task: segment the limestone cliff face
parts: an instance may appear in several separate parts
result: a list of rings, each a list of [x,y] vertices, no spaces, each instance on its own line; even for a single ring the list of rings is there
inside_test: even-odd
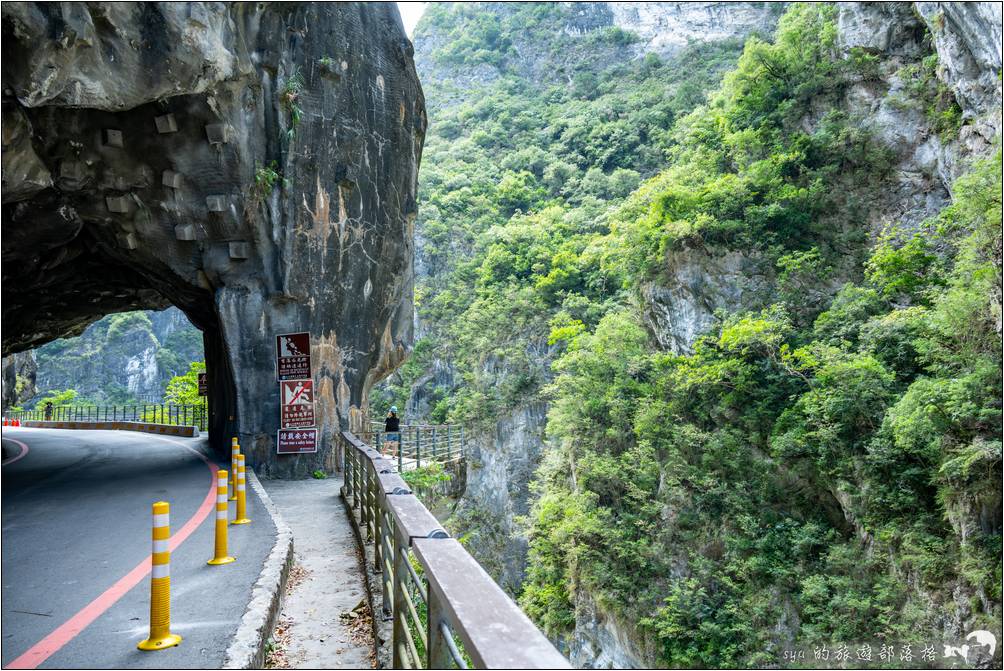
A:
[[[33,352],[18,352],[2,359],[2,409],[5,411],[12,406],[18,406],[35,396],[37,367]]]
[[[864,227],[873,237],[892,223],[916,227],[950,203],[950,187],[972,157],[987,153],[1000,130],[1001,83],[1000,5],[993,3],[838,3],[838,31],[840,46],[847,51],[857,48],[879,57],[879,77],[850,85],[843,102],[843,110],[892,152],[893,170],[877,195],[867,203]],[[695,338],[714,324],[714,311],[755,309],[771,300],[774,270],[747,257],[741,250],[705,249],[668,250],[660,277],[643,286],[645,319],[659,345],[677,353],[689,352]],[[939,136],[920,106],[909,102],[901,70],[933,52],[940,62],[937,74],[955,94],[963,112],[963,124],[957,136]],[[802,122],[809,131],[820,119],[808,117]],[[834,292],[842,283],[838,277],[829,283]]]
[[[568,2],[567,20],[558,29],[567,35],[588,38],[591,33],[618,28],[633,34],[638,40],[619,45],[601,45],[589,40],[573,41],[567,50],[553,51],[542,40],[553,38],[553,34],[537,34],[530,28],[512,33],[512,47],[504,63],[470,62],[459,65],[442,63],[435,55],[448,44],[450,37],[438,31],[427,29],[416,34],[416,64],[426,88],[436,87],[436,95],[430,97],[430,109],[462,103],[479,87],[494,82],[507,75],[514,75],[534,86],[571,82],[575,72],[592,63],[599,71],[613,64],[655,53],[667,58],[674,56],[691,42],[710,42],[746,38],[753,33],[770,36],[786,3],[737,2]],[[485,2],[478,5],[478,11],[490,13],[504,19],[521,10],[511,3]]]
[[[986,123],[998,133],[1002,130],[1000,112],[1002,88],[1000,75],[1002,60],[1002,7],[1000,3],[990,2],[955,3],[951,2],[917,2],[913,4],[930,29],[943,71],[940,75],[952,88],[967,117],[978,123]]]
[[[529,513],[529,484],[539,464],[544,443],[547,403],[530,402],[497,421],[492,433],[475,434],[468,442],[466,488],[455,515],[464,528],[467,547],[503,588],[516,595],[523,581],[528,543],[519,529],[515,518]]]
[[[151,311],[111,315],[89,325],[80,336],[50,343],[32,351],[38,363],[37,384],[41,394],[56,390],[75,389],[81,400],[104,405],[162,402],[166,384],[175,376],[186,374],[192,361],[203,361],[202,333],[195,329],[179,309],[171,308],[163,311]]]
[[[754,33],[766,37],[772,34],[779,17],[788,3],[742,2],[611,2],[606,4],[614,25],[637,34],[642,40],[635,48],[640,54],[653,52],[665,57],[677,54],[693,41],[706,42],[745,38]]]
[[[272,475],[303,475],[335,464],[330,436],[363,414],[370,386],[399,364],[409,350],[412,334],[412,242],[417,174],[426,124],[423,97],[413,65],[411,49],[393,4],[93,3],[42,4],[6,3],[3,8],[4,149],[3,340],[5,354],[78,332],[105,313],[177,305],[203,333],[209,370],[212,435],[217,444],[236,433],[257,470]],[[276,458],[275,440],[279,411],[274,366],[274,334],[309,330],[323,446],[318,454]]]

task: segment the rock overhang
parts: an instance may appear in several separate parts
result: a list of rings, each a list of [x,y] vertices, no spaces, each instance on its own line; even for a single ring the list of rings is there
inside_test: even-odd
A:
[[[322,436],[329,436],[363,417],[370,386],[397,366],[410,349],[412,335],[413,229],[417,175],[426,123],[424,101],[411,58],[411,49],[392,5],[306,3],[291,5],[144,3],[117,5],[4,3],[4,79],[3,338],[5,355],[75,333],[107,312],[178,305],[204,333],[212,393],[213,437],[218,441],[235,432],[261,473],[301,476],[334,465],[333,442],[325,439],[319,454],[277,458],[274,444],[279,412],[272,343],[276,332],[311,331]]]

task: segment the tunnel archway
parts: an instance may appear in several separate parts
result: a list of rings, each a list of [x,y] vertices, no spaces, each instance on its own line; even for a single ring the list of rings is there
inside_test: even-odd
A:
[[[424,102],[400,20],[393,6],[313,3],[293,6],[132,3],[109,5],[12,3],[3,7],[3,346],[5,356],[78,332],[105,313],[177,305],[202,332],[210,387],[210,439],[218,448],[236,434],[259,473],[295,477],[335,465],[333,433],[363,420],[369,388],[404,360],[412,340],[412,244],[417,174],[426,123]],[[274,333],[310,331],[321,443],[318,453],[279,458],[274,452],[279,409],[273,347]]]

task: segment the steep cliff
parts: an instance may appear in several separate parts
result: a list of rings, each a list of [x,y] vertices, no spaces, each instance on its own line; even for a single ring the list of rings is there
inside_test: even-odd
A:
[[[676,116],[687,113],[734,63],[744,37],[756,31],[768,36],[782,8],[761,3],[555,3],[432,5],[416,30],[416,64],[429,96],[431,130],[421,188],[422,207],[416,228],[418,360],[409,362],[382,392],[381,402],[405,407],[407,419],[463,422],[467,426],[471,451],[466,492],[451,523],[471,550],[507,589],[517,594],[524,574],[526,542],[514,521],[528,512],[529,483],[542,455],[547,404],[541,396],[557,347],[548,344],[549,321],[558,313],[598,313],[597,307],[556,296],[553,305],[535,305],[516,295],[499,296],[477,276],[495,240],[527,240],[525,232],[503,232],[506,221],[550,204],[566,209],[582,221],[554,225],[548,235],[571,238],[598,224],[587,224],[658,169],[667,143],[663,135]],[[496,268],[503,283],[507,272],[504,259]],[[525,223],[545,229],[557,222]]]
[[[2,407],[4,411],[13,406],[20,406],[35,396],[36,392],[36,381],[37,365],[32,352],[21,352],[2,359]]]
[[[191,363],[204,360],[202,334],[190,324],[182,312],[175,308],[157,312],[119,313],[105,317],[88,326],[80,336],[48,343],[34,351],[38,363],[37,384],[39,393],[69,389],[78,391],[80,403],[113,404],[156,403],[162,401],[165,385],[172,378],[187,372]]]
[[[417,174],[425,128],[424,104],[407,41],[393,5],[353,4],[80,3],[63,4],[6,3],[3,8],[4,145],[3,338],[5,353],[81,332],[88,323],[110,312],[178,306],[204,334],[210,387],[211,436],[217,446],[236,433],[256,469],[271,475],[302,475],[335,465],[330,436],[364,412],[370,387],[402,361],[411,345],[412,242]],[[275,333],[310,331],[322,445],[318,454],[276,458],[275,441],[279,410],[273,359]]]
[[[1000,331],[1000,244],[986,225],[1000,206],[993,198],[1000,94],[999,6],[845,3],[812,7],[750,3],[571,3],[563,5],[435,6],[416,31],[416,63],[430,88],[431,132],[416,237],[419,276],[416,306],[424,362],[383,391],[382,402],[411,400],[408,410],[466,424],[473,435],[466,493],[450,522],[474,553],[580,666],[778,664],[786,645],[943,636],[948,643],[996,618],[1000,492],[992,477],[999,472],[999,348],[984,328]],[[973,337],[957,339],[953,325],[965,314]]]
[[[783,652],[841,640],[960,641],[972,629],[996,628],[1000,615],[1000,292],[1000,7],[990,4],[927,8],[903,4],[840,3],[835,6],[791,6],[772,41],[749,40],[737,68],[708,102],[678,124],[668,168],[637,190],[615,216],[609,257],[629,274],[633,300],[606,314],[596,327],[562,333],[569,347],[556,363],[547,433],[555,453],[538,473],[523,605],[585,665],[754,665],[783,663]],[[970,664],[993,665],[989,648],[973,649]],[[855,612],[854,623],[841,621],[837,613]]]

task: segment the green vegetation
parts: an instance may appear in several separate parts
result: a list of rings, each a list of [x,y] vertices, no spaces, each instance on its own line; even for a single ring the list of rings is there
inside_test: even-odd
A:
[[[94,405],[95,403],[83,397],[74,389],[66,389],[64,390],[51,390],[40,396],[35,404],[36,408],[44,408],[48,403],[52,403],[53,407],[63,407],[86,406]]]
[[[424,466],[403,472],[402,477],[412,488],[422,493],[427,494],[438,485],[451,480],[451,476],[445,472],[442,463],[434,462]]]
[[[999,615],[1002,539],[974,521],[999,502],[1001,470],[1001,350],[999,336],[1000,156],[980,164],[953,186],[954,204],[923,226],[892,225],[876,240],[868,239],[867,209],[882,198],[893,157],[842,104],[851,84],[877,81],[880,63],[872,54],[837,47],[834,5],[795,4],[786,10],[773,39],[691,47],[675,60],[612,58],[633,37],[563,30],[573,20],[560,5],[537,5],[486,12],[476,7],[432,6],[417,32],[436,30],[435,95],[422,173],[419,254],[429,271],[415,298],[425,329],[415,361],[384,390],[398,404],[442,360],[455,365],[456,387],[436,390],[437,416],[489,432],[508,411],[543,397],[550,401],[547,432],[552,445],[537,473],[528,525],[530,557],[519,603],[552,637],[568,635],[586,598],[640,639],[659,666],[774,665],[785,642],[929,639],[944,617],[989,622]],[[759,260],[770,288],[745,313],[725,314],[686,356],[657,351],[640,317],[643,284],[663,281],[672,254],[685,250],[741,251]],[[957,134],[962,115],[929,57],[901,69],[909,104],[920,105],[932,130],[947,139]],[[467,540],[499,524],[475,515],[453,521]],[[481,73],[460,87],[442,72]],[[520,56],[551,42],[554,50],[532,60]],[[953,590],[972,597],[967,605],[952,600]],[[499,573],[499,557],[479,557]]]
[[[35,350],[38,369],[37,384],[41,395],[64,389],[76,390],[81,395],[73,404],[102,405],[132,405],[160,398],[161,392],[171,379],[185,373],[193,361],[202,360],[202,333],[184,319],[177,325],[178,313],[127,312],[109,315],[91,325],[78,337],[54,341]],[[34,407],[40,401],[37,397],[27,404]]]
[[[955,183],[956,202],[930,223],[933,245],[949,250],[936,265],[918,253],[914,236],[896,246],[883,239],[866,265],[875,269],[865,287],[848,283],[812,325],[796,328],[782,303],[760,313],[731,316],[718,331],[699,340],[691,356],[651,353],[645,333],[628,310],[607,313],[593,332],[576,335],[557,364],[548,429],[562,449],[539,474],[527,584],[520,603],[553,635],[568,631],[574,621],[574,594],[584,589],[607,610],[636,624],[661,645],[661,662],[675,666],[757,664],[770,661],[772,623],[778,616],[777,594],[786,594],[805,640],[886,638],[917,641],[936,629],[943,612],[929,610],[911,584],[933,592],[955,584],[1000,603],[1000,538],[977,529],[961,544],[951,522],[998,497],[1001,474],[1001,348],[991,296],[1001,277],[996,254],[1000,247],[1000,154]],[[838,498],[858,522],[856,533],[842,518]],[[685,579],[666,581],[680,565],[688,567]],[[972,605],[989,626],[994,613]],[[858,534],[868,537],[869,550],[858,543]]]
[[[251,199],[258,203],[262,203],[270,195],[277,185],[281,183],[285,186],[286,181],[278,170],[276,162],[272,161],[268,166],[259,166],[255,172],[254,183],[251,187]]]
[[[165,402],[182,405],[192,405],[205,403],[203,399],[198,393],[198,374],[206,372],[206,366],[204,362],[192,362],[184,375],[174,377],[167,384],[164,396]]]
[[[303,110],[299,102],[299,96],[305,86],[305,82],[302,73],[298,68],[294,68],[285,81],[280,92],[280,103],[289,115],[289,128],[287,132],[287,139],[291,141],[295,136],[296,130],[303,116]]]
[[[962,123],[962,110],[949,87],[937,77],[938,59],[937,54],[931,54],[918,63],[905,66],[898,72],[904,84],[901,94],[893,100],[900,108],[917,108],[922,111],[935,132],[944,139],[951,139],[957,136]]]
[[[320,470],[314,470],[311,476],[315,479],[326,479],[327,475],[324,471]]]
[[[742,47],[738,42],[695,45],[668,63],[654,55],[632,60],[624,45],[632,40],[616,31],[595,31],[580,37],[567,36],[563,26],[575,18],[574,8],[554,3],[527,4],[493,14],[475,6],[430,6],[416,31],[447,30],[446,52],[434,55],[440,64],[482,62],[498,67],[502,77],[476,84],[456,106],[438,107],[430,95],[431,122],[423,157],[418,229],[423,234],[416,253],[429,270],[416,289],[416,309],[429,331],[415,346],[415,356],[373,395],[373,407],[404,406],[412,386],[441,361],[450,361],[457,370],[456,387],[432,387],[432,421],[451,421],[483,428],[536,392],[549,377],[547,336],[552,329],[577,322],[592,328],[620,292],[623,279],[600,268],[604,250],[596,244],[609,230],[609,210],[662,167],[673,140],[668,130],[678,118],[693,109],[734,62]],[[507,44],[549,45],[551,63],[528,79]],[[431,80],[440,100],[458,90],[453,82]]]

